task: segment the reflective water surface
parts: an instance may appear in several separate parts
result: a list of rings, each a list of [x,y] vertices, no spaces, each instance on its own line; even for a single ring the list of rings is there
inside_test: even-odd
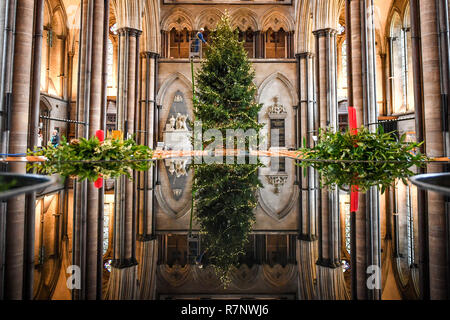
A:
[[[101,240],[103,297],[109,299],[122,299],[120,290],[130,290],[116,284],[121,278],[120,272],[132,268],[135,277],[130,285],[136,293],[130,298],[145,299],[249,298],[302,299],[317,299],[321,280],[341,287],[341,293],[334,293],[336,299],[349,299],[353,264],[352,247],[352,218],[350,189],[347,185],[340,188],[321,187],[318,172],[311,167],[299,167],[297,159],[288,157],[261,157],[251,164],[218,164],[199,164],[191,157],[157,159],[148,171],[134,172],[131,179],[125,176],[104,180],[104,195],[97,197],[103,208],[98,217],[101,227],[96,234]],[[36,201],[35,266],[35,294],[37,298],[70,299],[76,290],[69,291],[61,284],[67,266],[83,263],[80,247],[83,236],[89,238],[90,229],[83,231],[86,216],[89,221],[90,206],[87,212],[80,209],[80,204],[92,191],[90,182],[77,182],[73,177],[39,192]],[[418,229],[417,188],[406,180],[396,179],[384,193],[376,192],[377,199],[366,202],[372,195],[360,192],[357,196],[359,201],[356,213],[362,215],[368,206],[376,213],[373,223],[380,243],[366,242],[376,253],[381,273],[380,283],[383,295],[387,298],[413,297],[418,295],[419,276],[418,269]],[[326,272],[335,274],[331,280]]]

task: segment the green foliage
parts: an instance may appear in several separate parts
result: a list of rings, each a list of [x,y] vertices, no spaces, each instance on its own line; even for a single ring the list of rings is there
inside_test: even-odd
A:
[[[246,164],[242,165],[232,164],[222,165],[214,164],[195,166],[195,180],[193,190],[193,197],[195,197],[195,216],[201,228],[202,238],[202,243],[206,249],[207,262],[212,266],[225,287],[230,281],[230,275],[234,268],[239,262],[239,256],[243,254],[245,245],[255,220],[254,211],[257,204],[256,192],[260,185],[257,170],[260,164]],[[238,39],[238,34],[231,26],[229,17],[226,13],[219,22],[206,51],[205,58],[198,73],[198,85],[194,102],[196,121],[201,121],[203,130],[213,129],[220,130],[224,139],[222,143],[226,145],[226,129],[247,131],[252,128],[257,135],[262,126],[258,122],[258,114],[262,106],[255,102],[256,88],[253,83],[254,72],[243,45]],[[205,147],[213,141],[204,141]]]
[[[413,166],[423,166],[427,156],[414,151],[423,143],[407,142],[404,134],[398,141],[392,133],[385,133],[381,125],[376,132],[372,133],[366,128],[362,127],[355,136],[348,132],[343,133],[320,130],[318,143],[313,149],[301,148],[299,157],[307,161],[301,161],[300,166],[305,167],[311,166],[321,172],[322,184],[333,188],[334,185],[343,188],[353,185],[359,185],[360,192],[366,192],[370,186],[381,186],[381,192],[384,193],[385,189],[397,179],[402,179],[405,183],[407,178],[415,173],[409,169]]]
[[[255,103],[255,97],[257,90],[253,82],[255,74],[243,45],[238,38],[238,31],[232,28],[229,17],[226,13],[218,23],[217,28],[212,34],[210,42],[205,52],[205,58],[197,75],[197,90],[194,102],[195,112],[195,117],[203,122],[203,130],[218,129],[224,134],[226,129],[254,129],[258,131],[263,126],[256,120],[262,105]]]
[[[18,183],[19,182],[15,179],[10,180],[6,177],[4,177],[0,176],[0,192],[3,192],[8,191],[17,187]]]
[[[65,177],[75,177],[81,181],[87,179],[92,182],[96,181],[100,175],[104,178],[113,178],[125,175],[130,178],[130,170],[144,171],[149,169],[152,164],[151,160],[153,152],[149,147],[142,145],[137,145],[133,139],[122,140],[120,139],[107,139],[101,143],[96,136],[89,139],[76,139],[68,143],[65,137],[62,137],[60,145],[57,148],[51,145],[39,150],[27,152],[31,156],[43,156],[48,160],[40,163],[28,163],[28,170],[36,169],[38,173],[47,174],[60,174]]]
[[[202,236],[202,242],[206,245],[205,249],[208,263],[212,265],[225,287],[230,282],[230,274],[238,263],[240,255],[244,254],[244,248],[255,221],[255,217],[253,211],[256,207],[258,202],[256,192],[261,185],[257,172],[259,165],[229,165],[214,164],[210,165],[200,165],[196,167],[196,177],[193,189],[196,195],[196,218],[199,222]]]

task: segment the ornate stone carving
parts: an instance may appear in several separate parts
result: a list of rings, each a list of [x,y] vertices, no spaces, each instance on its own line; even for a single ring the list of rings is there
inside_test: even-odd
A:
[[[288,179],[288,176],[286,175],[269,175],[271,176],[266,176],[266,179],[269,184],[274,186],[274,191],[272,191],[276,194],[279,194],[280,192],[280,188],[282,188],[286,183]]]
[[[276,96],[273,98],[274,104],[268,107],[268,110],[269,118],[273,119],[280,118],[286,118],[287,114],[287,109],[281,104],[279,104],[279,98],[280,97]]]

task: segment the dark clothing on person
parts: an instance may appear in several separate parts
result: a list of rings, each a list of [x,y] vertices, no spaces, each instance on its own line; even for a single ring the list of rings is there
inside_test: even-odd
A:
[[[56,147],[58,146],[60,142],[60,138],[58,134],[54,135],[52,135],[51,140],[52,145]]]

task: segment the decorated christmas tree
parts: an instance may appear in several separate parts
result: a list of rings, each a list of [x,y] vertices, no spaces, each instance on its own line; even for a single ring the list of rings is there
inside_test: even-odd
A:
[[[233,269],[237,267],[255,220],[254,211],[257,205],[256,191],[261,186],[258,176],[258,164],[237,164],[236,159],[232,163],[207,165],[203,164],[195,166],[195,181],[194,185],[195,215],[201,229],[203,250],[205,254],[202,262],[213,266],[217,275],[225,286],[230,282]],[[251,130],[258,134],[262,126],[258,122],[258,113],[261,106],[255,102],[256,88],[253,83],[254,72],[243,45],[238,39],[238,32],[231,27],[229,16],[225,14],[219,22],[212,36],[200,69],[197,75],[198,84],[194,98],[195,113],[196,121],[202,121],[203,132],[209,129],[221,130],[223,137],[223,143],[225,147],[226,129],[234,129]],[[213,141],[204,141],[202,146],[206,146]]]
[[[256,88],[253,82],[255,74],[243,45],[239,40],[237,31],[232,28],[229,17],[226,12],[212,34],[211,40],[205,52],[205,58],[197,75],[196,99],[194,99],[195,115],[196,119],[202,121],[203,130],[218,129],[224,134],[226,129],[253,129],[259,131],[263,126],[257,122],[258,116],[261,106],[255,102]]]

